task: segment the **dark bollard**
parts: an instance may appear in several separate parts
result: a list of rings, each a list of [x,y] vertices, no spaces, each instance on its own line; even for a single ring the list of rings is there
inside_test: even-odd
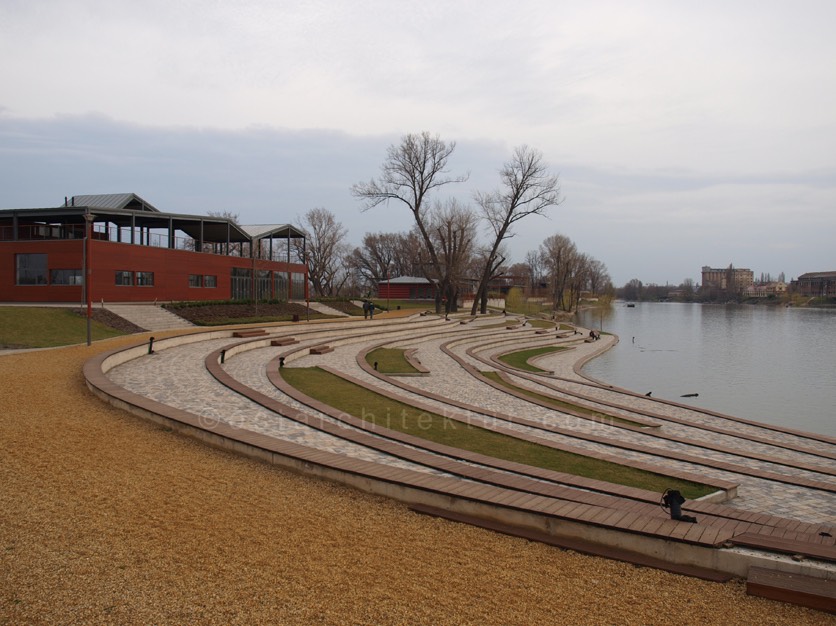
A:
[[[279,359],[279,367],[280,369],[284,367],[285,362],[285,358],[284,356],[280,356]]]
[[[685,499],[678,490],[669,490],[664,491],[661,503],[663,507],[670,510],[670,515],[672,520],[681,521],[692,523],[696,523],[697,521],[695,517],[684,515],[683,516],[681,506],[685,501]]]
[[[156,339],[152,336],[149,338],[148,355],[154,354],[153,347],[154,339]]]
[[[224,364],[225,358],[225,349],[223,350],[221,350],[220,359],[220,363],[223,364]]]

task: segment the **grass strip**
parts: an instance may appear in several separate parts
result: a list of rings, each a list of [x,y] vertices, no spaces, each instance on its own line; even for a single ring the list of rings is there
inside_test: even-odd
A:
[[[528,323],[531,327],[543,329],[555,329],[555,323],[547,320],[537,319],[529,319]]]
[[[506,435],[451,419],[438,414],[423,411],[404,403],[390,399],[317,368],[284,368],[281,376],[291,385],[307,395],[346,413],[383,427],[438,443],[500,459],[617,484],[639,488],[660,493],[669,488],[681,491],[684,496],[691,499],[703,496],[714,490],[709,486],[573,453],[566,452]]]
[[[624,418],[607,414],[587,407],[566,401],[550,396],[540,394],[527,388],[515,385],[503,378],[495,371],[480,372],[484,377],[509,389],[513,390],[538,401],[546,404],[558,410],[569,410],[594,418],[609,422],[614,422],[639,427],[647,427],[647,425]]]
[[[396,348],[378,348],[366,354],[366,361],[373,366],[377,362],[377,371],[381,373],[390,374],[420,373],[405,357],[405,350]]]
[[[36,348],[62,346],[86,342],[86,318],[67,308],[47,307],[0,307],[0,347],[11,348]],[[123,335],[124,333],[93,320],[91,324],[91,337],[93,341]]]
[[[561,346],[548,346],[512,352],[504,354],[497,358],[507,365],[514,368],[537,373],[543,373],[547,371],[528,363],[528,361],[535,357],[547,354],[563,351],[568,348]]]

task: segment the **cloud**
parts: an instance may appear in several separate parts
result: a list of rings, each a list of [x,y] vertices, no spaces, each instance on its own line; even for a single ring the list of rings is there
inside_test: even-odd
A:
[[[510,246],[517,260],[557,230],[608,265],[617,284],[638,276],[647,283],[694,277],[702,264],[735,262],[790,273],[827,269],[836,182],[836,76],[831,67],[836,48],[830,25],[836,22],[836,5],[826,1],[739,3],[601,2],[489,1],[398,3],[379,0],[290,2],[286,0],[210,3],[194,0],[47,0],[43,2],[0,2],[0,134],[0,202],[7,207],[58,203],[68,194],[134,190],[165,211],[235,210],[253,221],[288,221],[319,205],[337,213],[356,241],[367,231],[408,229],[409,215],[388,206],[364,214],[348,192],[350,184],[376,176],[388,145],[407,132],[429,130],[459,142],[450,166],[457,172],[472,171],[469,183],[449,191],[462,200],[497,184],[496,172],[515,146],[525,143],[539,148],[561,177],[566,201],[549,219],[523,223]]]

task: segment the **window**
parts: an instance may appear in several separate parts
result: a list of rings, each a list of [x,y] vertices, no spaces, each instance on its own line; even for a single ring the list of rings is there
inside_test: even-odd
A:
[[[136,272],[136,286],[154,286],[154,272]]]
[[[292,291],[291,295],[294,300],[305,300],[305,273],[292,273],[292,279],[291,287]]]
[[[55,269],[50,271],[50,283],[53,285],[83,285],[83,273],[81,269]]]
[[[116,271],[115,278],[115,284],[118,286],[133,286],[133,272],[129,271]]]
[[[47,269],[47,254],[29,253],[31,254],[16,254],[16,285],[47,285],[48,274]]]
[[[202,275],[189,275],[189,288],[198,288],[202,286]]]
[[[244,268],[232,268],[231,273],[231,295],[233,300],[246,300],[252,298],[252,270]]]
[[[217,287],[217,276],[211,275],[204,275],[203,278],[203,286],[207,288],[213,288]]]
[[[287,301],[288,297],[288,277],[287,273],[279,272],[274,272],[273,276],[274,280],[273,290],[274,288],[274,298],[280,301]]]

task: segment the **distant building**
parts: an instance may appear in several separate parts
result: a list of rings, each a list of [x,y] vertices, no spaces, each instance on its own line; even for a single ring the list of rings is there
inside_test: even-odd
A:
[[[818,272],[806,273],[800,276],[793,284],[795,291],[800,295],[810,297],[836,297],[836,271],[830,271],[826,272]]]
[[[788,287],[786,283],[780,281],[750,285],[744,291],[744,296],[752,298],[763,298],[780,296],[786,293],[788,289]]]
[[[431,300],[435,298],[435,287],[428,278],[420,277],[403,276],[380,281],[378,285],[378,297],[405,300]]]
[[[708,266],[702,266],[702,289],[716,289],[736,293],[741,293],[754,284],[754,274],[752,270],[744,268],[735,268],[731,265],[726,268],[712,268]]]

